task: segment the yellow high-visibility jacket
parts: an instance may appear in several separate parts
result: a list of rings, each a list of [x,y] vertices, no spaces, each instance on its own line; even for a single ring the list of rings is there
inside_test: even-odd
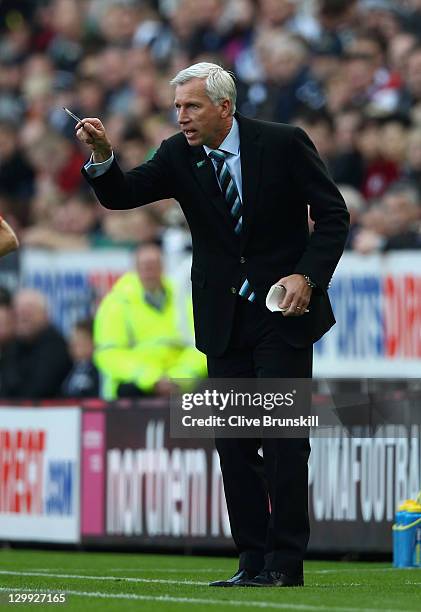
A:
[[[164,377],[175,379],[196,379],[206,375],[206,357],[194,347],[192,341],[183,336],[183,321],[192,329],[193,322],[191,298],[184,300],[182,309],[176,297],[174,285],[167,279],[163,277],[162,282],[166,295],[165,303],[160,311],[144,301],[144,289],[136,272],[129,272],[122,276],[103,299],[97,311],[94,324],[94,361],[103,376],[103,387],[102,394],[105,399],[113,399],[117,397],[117,389],[120,383],[133,383],[144,392],[151,392],[156,382]]]

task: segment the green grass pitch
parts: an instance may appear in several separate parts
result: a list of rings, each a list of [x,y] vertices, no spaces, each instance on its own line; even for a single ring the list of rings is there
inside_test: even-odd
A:
[[[216,612],[289,610],[293,612],[356,612],[421,611],[421,569],[393,569],[389,563],[353,563],[308,561],[305,565],[305,588],[211,588],[206,585],[210,580],[226,578],[236,571],[236,559],[168,555],[64,552],[2,549],[0,553],[0,610],[44,609],[82,612],[92,610],[104,611],[169,612],[199,612],[212,610]],[[7,604],[9,593],[24,593],[29,592],[66,592],[67,604]]]

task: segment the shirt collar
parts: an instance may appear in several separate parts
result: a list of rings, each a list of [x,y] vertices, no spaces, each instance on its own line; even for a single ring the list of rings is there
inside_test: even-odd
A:
[[[218,149],[233,155],[239,155],[240,142],[239,129],[238,122],[234,116],[231,128],[229,132],[224,140],[218,148]],[[205,151],[207,155],[215,149],[210,148],[205,145],[203,145]]]

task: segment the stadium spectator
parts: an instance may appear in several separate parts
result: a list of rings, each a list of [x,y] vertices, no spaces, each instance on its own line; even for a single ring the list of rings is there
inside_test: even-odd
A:
[[[387,157],[381,146],[382,124],[380,119],[368,118],[363,120],[357,137],[357,148],[362,157],[363,163],[363,179],[361,187],[361,191],[363,195],[367,200],[371,200],[381,197],[388,187],[400,177],[400,169],[398,163],[394,160]]]
[[[79,116],[96,116],[97,113],[102,113],[105,103],[105,89],[99,78],[86,76],[84,77],[80,77],[76,85],[77,106],[76,111]]]
[[[421,128],[417,128],[410,132],[408,138],[408,143],[403,169],[403,173],[406,178],[416,183],[419,191],[421,194]]]
[[[361,113],[356,109],[350,108],[346,108],[334,116],[334,138],[335,142],[334,146],[335,152],[330,161],[330,169],[334,179],[337,183],[350,185],[360,191],[363,182],[364,170],[364,165],[363,158],[357,147],[358,134],[362,121]]]
[[[346,48],[346,55],[348,62],[348,73],[353,80],[355,100],[357,103],[368,102],[370,108],[382,113],[393,112],[397,109],[399,89],[401,85],[401,79],[399,74],[390,70],[386,65],[387,41],[377,29],[372,30],[362,30],[358,31]]]
[[[122,168],[127,170],[140,164],[147,156],[149,144],[145,136],[141,131],[137,129],[137,126],[131,126],[122,137],[119,153],[119,158]]]
[[[404,12],[400,5],[403,3],[393,0],[361,0],[359,7],[361,19],[369,29],[377,29],[380,34],[388,41],[389,41],[400,32],[403,24],[403,20]]]
[[[58,203],[51,211],[51,224],[40,223],[25,230],[22,236],[22,245],[51,249],[76,250],[87,249],[96,245],[97,241],[101,240],[103,234],[100,225],[99,206],[90,194],[80,193],[62,203]]]
[[[408,182],[400,182],[392,186],[385,194],[376,211],[379,216],[373,225],[373,214],[369,220],[371,210],[365,215],[366,219],[362,215],[362,228],[355,236],[353,243],[354,249],[363,254],[379,251],[383,251],[407,249],[421,249],[421,233],[420,229],[421,213],[420,195],[415,185]]]
[[[387,159],[396,164],[400,179],[405,160],[408,146],[408,123],[405,119],[393,116],[389,116],[382,126],[380,132],[380,142],[379,144],[384,158]]]
[[[93,337],[93,320],[87,319],[76,323],[71,333],[69,341],[69,350],[73,363],[73,367],[64,381],[61,390],[62,397],[77,398],[91,398],[99,396],[99,374],[97,369],[93,362],[93,352],[94,348]]]
[[[134,249],[139,243],[159,241],[161,232],[160,220],[158,215],[148,209],[143,210],[137,209],[126,211],[103,211],[102,226],[103,233],[97,235],[91,243],[91,247],[116,247]]]
[[[406,70],[403,76],[404,80],[404,87],[402,88],[399,103],[400,109],[404,112],[409,113],[414,107],[421,104],[421,44],[418,38],[418,44],[413,47],[409,52],[405,66]]]
[[[312,54],[310,58],[311,66],[311,70],[316,80],[324,87],[328,81],[340,71],[343,58],[343,46],[339,39],[330,32],[325,32],[316,42],[312,42],[311,47]]]
[[[38,137],[28,149],[28,155],[36,174],[36,178],[37,182],[43,182],[48,181],[58,189],[62,194],[69,195],[76,192],[81,185],[81,179],[78,164],[83,163],[84,159],[80,151],[69,141],[56,132],[48,130]]]
[[[100,35],[103,37],[108,44],[123,47],[129,45],[134,35],[137,26],[143,16],[143,12],[149,3],[114,0],[104,2],[104,0],[95,0],[91,3],[92,15],[96,17]]]
[[[95,350],[94,361],[104,378],[103,392],[106,399],[149,394],[167,396],[177,387],[173,379],[190,379],[204,376],[206,372],[205,356],[195,349],[192,337],[192,312],[190,298],[178,295],[173,283],[162,275],[161,251],[157,245],[146,244],[140,246],[136,254],[136,271],[126,273],[116,283],[100,304],[95,318],[94,331]]]
[[[278,31],[263,32],[256,41],[256,49],[259,60],[263,68],[263,81],[259,83],[254,83],[245,88],[240,85],[238,107],[241,112],[257,118],[280,122],[288,122],[304,108],[317,110],[323,107],[325,102],[323,93],[311,72],[309,63],[310,59],[309,50],[306,44],[298,37]]]
[[[140,242],[160,241],[163,221],[160,209],[164,215],[173,205],[172,201],[162,202],[157,210],[133,210],[124,215],[118,211],[107,211],[101,208],[90,193],[81,192],[62,202],[55,203],[50,209],[47,221],[43,219],[39,223],[28,228],[22,232],[22,245],[27,246],[55,250],[85,250],[95,248],[123,248],[134,249]]]
[[[405,74],[408,55],[415,46],[417,42],[417,37],[413,34],[407,31],[403,31],[391,40],[388,46],[388,53],[387,60],[392,71],[398,74],[401,78]]]
[[[34,173],[33,169],[26,159],[18,144],[18,134],[17,127],[12,124],[5,121],[0,121],[0,188],[3,193],[15,198],[28,198],[33,194],[34,186]]]
[[[308,111],[293,118],[293,123],[306,131],[314,143],[322,159],[330,170],[334,160],[335,147],[333,121],[329,114],[322,111]]]
[[[360,228],[361,218],[366,208],[366,203],[358,190],[349,185],[338,185],[338,188],[347,206],[348,211],[350,215],[350,228],[345,248],[348,250],[352,248],[354,237]]]
[[[45,297],[38,291],[31,289],[21,289],[15,294],[13,302],[16,325],[16,338],[11,345],[4,373],[2,393],[5,397],[17,399],[43,399],[54,398],[59,394],[60,388],[71,367],[71,361],[64,338],[49,320],[48,310]]]
[[[406,0],[406,6],[405,25],[409,32],[416,33],[419,37],[419,33],[421,30],[421,4],[420,0]]]
[[[194,12],[193,15],[194,25],[193,30],[187,43],[187,49],[190,59],[202,54],[219,52],[223,50],[224,44],[224,29],[222,20],[224,9],[224,4],[223,0],[203,0],[200,2],[190,3],[191,8]]]
[[[349,38],[351,33],[356,26],[358,17],[357,14],[357,0],[319,0],[316,5],[317,15],[321,35],[325,32],[334,33],[341,41]]]

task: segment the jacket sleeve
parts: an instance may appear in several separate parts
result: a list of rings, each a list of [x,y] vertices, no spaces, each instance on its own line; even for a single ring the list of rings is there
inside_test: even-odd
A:
[[[91,177],[82,167],[82,174],[94,190],[99,201],[105,208],[117,210],[130,209],[150,203],[175,196],[175,185],[168,153],[166,141],[164,140],[152,159],[125,173],[121,170],[115,158],[109,170],[97,178]]]
[[[315,224],[307,247],[293,272],[307,275],[315,282],[319,288],[326,290],[334,271],[343,252],[349,228],[349,214],[342,196],[331,178],[313,143],[302,129],[296,127],[292,135],[291,158],[291,167],[295,189],[299,192],[302,198],[310,207],[310,215]]]

